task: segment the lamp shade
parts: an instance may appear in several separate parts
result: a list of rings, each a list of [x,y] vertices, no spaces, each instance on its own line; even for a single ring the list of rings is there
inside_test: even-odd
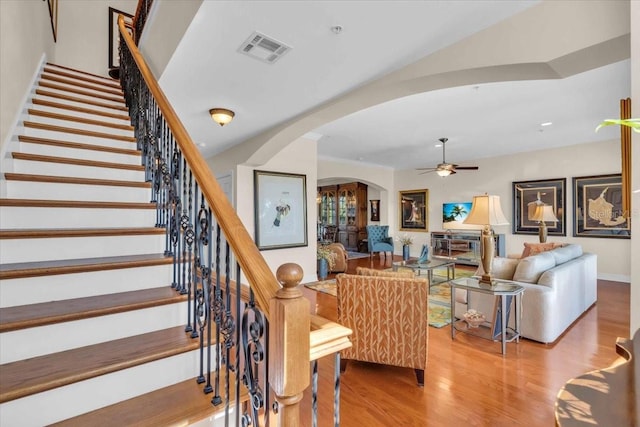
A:
[[[439,176],[444,177],[449,176],[451,173],[451,171],[447,169],[439,169],[435,171]]]
[[[538,205],[534,213],[529,219],[533,221],[546,222],[559,222],[553,211],[553,207],[550,205]]]
[[[213,120],[221,126],[230,123],[233,118],[235,114],[233,111],[227,109],[221,108],[215,108],[208,110]]]
[[[509,223],[501,209],[500,200],[499,196],[486,194],[479,196],[474,196],[473,199],[471,211],[468,216],[463,222],[467,224],[484,225],[507,225]]]

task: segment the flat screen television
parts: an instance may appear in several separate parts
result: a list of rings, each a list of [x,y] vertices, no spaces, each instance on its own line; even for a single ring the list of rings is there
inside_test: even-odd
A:
[[[442,212],[443,216],[443,229],[450,229],[454,230],[458,229],[467,230],[477,230],[483,227],[478,225],[464,224],[463,222],[467,217],[471,210],[472,202],[451,202],[449,203],[443,203],[443,208]]]

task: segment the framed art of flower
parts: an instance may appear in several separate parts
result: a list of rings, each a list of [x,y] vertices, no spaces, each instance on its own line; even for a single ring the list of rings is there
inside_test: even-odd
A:
[[[605,237],[629,239],[631,235],[630,222],[624,214],[622,206],[622,179],[621,174],[607,175],[579,177],[573,177],[574,219],[573,230],[573,237]]]
[[[277,249],[291,247],[307,246],[306,179],[306,175],[254,170],[254,191],[255,241],[260,250]]]
[[[557,222],[547,222],[548,235],[566,236],[566,224],[565,213],[566,195],[565,190],[566,178],[560,178],[556,179],[512,182],[513,196],[513,234],[539,234],[540,228],[540,223],[535,219],[536,207],[543,205],[550,205]]]

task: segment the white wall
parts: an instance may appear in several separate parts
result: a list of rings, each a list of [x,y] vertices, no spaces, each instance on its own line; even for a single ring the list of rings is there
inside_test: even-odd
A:
[[[87,1],[59,0],[58,37],[54,62],[103,76],[108,76],[108,31],[109,7],[131,14],[135,13],[137,5],[137,0],[97,0]]]
[[[254,169],[278,172],[301,174],[306,175],[307,205],[307,226],[308,246],[291,248],[267,250],[261,252],[270,268],[274,273],[281,264],[294,262],[300,265],[304,271],[303,283],[317,280],[316,265],[316,229],[317,217],[316,200],[317,190],[316,186],[317,178],[317,170],[316,141],[300,138],[287,146],[265,164],[255,168],[241,165],[237,167],[236,194],[236,211],[249,233],[254,237],[254,208],[253,173]]]
[[[539,151],[479,160],[465,163],[479,166],[479,171],[461,171],[454,175],[444,178],[431,174],[420,175],[414,170],[397,171],[395,175],[395,190],[429,189],[429,231],[438,231],[442,229],[442,202],[454,202],[471,201],[472,197],[486,192],[500,196],[503,211],[511,222],[513,215],[512,181],[518,181],[562,178],[566,178],[566,236],[549,236],[549,241],[581,244],[584,251],[598,254],[598,274],[600,278],[628,282],[630,278],[630,239],[573,237],[572,211],[573,213],[572,177],[620,173],[620,152],[619,141],[605,142],[575,145],[557,149]],[[538,242],[537,235],[515,235],[511,233],[512,225],[495,227],[495,231],[506,235],[506,254],[522,252],[524,242]],[[427,236],[421,236],[414,232],[417,237],[412,253],[416,252]]]
[[[42,1],[2,0],[0,4],[0,147],[4,147],[18,117],[32,83],[33,78],[44,55],[52,57],[54,49],[54,44],[47,3]],[[4,153],[4,149],[0,148],[0,152]]]

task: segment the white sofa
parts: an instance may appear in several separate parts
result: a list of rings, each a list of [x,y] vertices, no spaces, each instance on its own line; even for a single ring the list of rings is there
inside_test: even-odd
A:
[[[522,309],[520,327],[521,335],[526,338],[545,343],[553,342],[577,319],[597,301],[597,255],[589,253],[583,253],[580,245],[570,244],[523,258],[504,258],[498,257],[494,259],[492,275],[496,278],[512,280],[526,288],[522,296]],[[462,315],[466,309],[474,309],[486,314],[489,319],[493,313],[495,298],[476,292],[456,294],[456,315]],[[510,325],[513,326],[515,316],[511,315]]]

